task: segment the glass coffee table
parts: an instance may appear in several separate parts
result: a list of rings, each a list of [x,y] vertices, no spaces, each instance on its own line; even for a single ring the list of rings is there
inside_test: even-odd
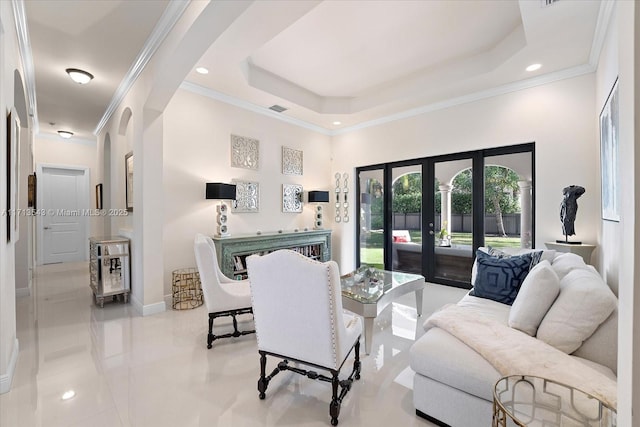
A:
[[[530,427],[573,426],[613,427],[617,426],[616,411],[606,405],[595,397],[590,395],[575,388],[540,377],[521,375],[514,375],[501,378],[496,384],[494,390],[493,415],[493,427],[524,426]]]
[[[371,267],[362,267],[341,277],[342,295],[343,308],[364,317],[364,345],[366,354],[370,354],[372,343],[373,324],[374,320],[382,311],[388,305],[397,298],[411,292],[415,292],[417,315],[422,316],[422,306],[423,290],[425,286],[425,278],[420,275],[382,270]]]

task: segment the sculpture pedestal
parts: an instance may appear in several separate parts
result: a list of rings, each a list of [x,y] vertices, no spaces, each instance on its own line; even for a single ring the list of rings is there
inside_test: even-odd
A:
[[[549,249],[555,250],[559,252],[567,252],[574,253],[581,256],[587,264],[591,264],[591,256],[596,246],[588,244],[572,244],[552,242],[545,242],[545,246]]]

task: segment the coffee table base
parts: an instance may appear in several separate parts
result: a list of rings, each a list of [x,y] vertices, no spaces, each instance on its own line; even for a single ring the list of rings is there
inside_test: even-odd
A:
[[[381,309],[379,302],[376,310],[372,311],[366,310],[366,307],[360,311],[356,305],[357,302],[352,300],[348,300],[343,296],[343,307],[357,314],[363,315],[364,323],[364,344],[365,354],[368,355],[371,353],[373,334],[374,321],[377,316],[391,301],[387,302]],[[423,288],[415,290],[416,308],[418,317],[422,317],[423,297]],[[359,303],[360,308],[365,305],[377,305],[375,304],[365,304]],[[399,296],[405,293],[403,293],[398,295]]]

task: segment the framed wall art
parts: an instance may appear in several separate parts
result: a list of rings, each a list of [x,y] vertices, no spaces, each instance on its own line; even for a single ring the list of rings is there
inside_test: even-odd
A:
[[[303,206],[302,198],[303,192],[303,188],[301,185],[291,184],[283,184],[282,188],[283,190],[283,194],[282,199],[283,203],[282,207],[282,211],[286,213],[298,213],[302,212]]]
[[[133,177],[134,171],[133,152],[130,152],[125,155],[125,203],[127,211],[132,212],[133,210]]]
[[[231,182],[236,185],[236,199],[232,204],[232,211],[239,213],[255,213],[259,212],[259,183],[255,182],[239,180],[234,180]]]
[[[619,164],[619,124],[618,81],[617,78],[606,101],[599,118],[600,126],[601,167],[602,203],[602,217],[604,220],[620,222],[620,187]]]
[[[231,134],[231,166],[234,167],[255,170],[259,170],[259,140],[247,137],[235,135]]]
[[[101,183],[96,185],[96,209],[100,210],[103,209],[103,184]]]
[[[282,146],[282,173],[289,175],[303,175],[303,153],[301,150],[297,150]]]
[[[28,207],[31,208],[36,209],[37,207],[36,194],[37,196],[37,185],[36,172],[28,176]]]

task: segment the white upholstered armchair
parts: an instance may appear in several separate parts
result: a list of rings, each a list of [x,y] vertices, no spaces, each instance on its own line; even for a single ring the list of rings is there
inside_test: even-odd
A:
[[[317,262],[291,250],[280,250],[264,256],[252,255],[247,260],[260,360],[260,377],[258,381],[259,398],[263,400],[270,380],[280,371],[289,370],[312,378],[332,383],[332,398],[329,411],[332,425],[337,425],[342,400],[351,387],[353,380],[360,378],[359,341],[362,330],[361,318],[343,312],[339,271],[335,261]],[[339,377],[340,370],[353,349],[355,358],[352,372],[348,378],[341,381]],[[330,372],[331,377],[288,365],[289,360]],[[270,374],[266,375],[266,355],[283,359]]]
[[[245,331],[239,331],[236,315],[252,313],[250,290],[248,280],[232,280],[223,275],[219,268],[214,244],[211,238],[202,234],[196,234],[194,245],[195,255],[205,302],[209,315],[209,327],[207,339],[207,348],[211,349],[213,341],[220,338],[237,337],[255,332],[255,330]],[[216,317],[231,316],[233,320],[234,333],[219,335],[213,335],[213,322]]]

